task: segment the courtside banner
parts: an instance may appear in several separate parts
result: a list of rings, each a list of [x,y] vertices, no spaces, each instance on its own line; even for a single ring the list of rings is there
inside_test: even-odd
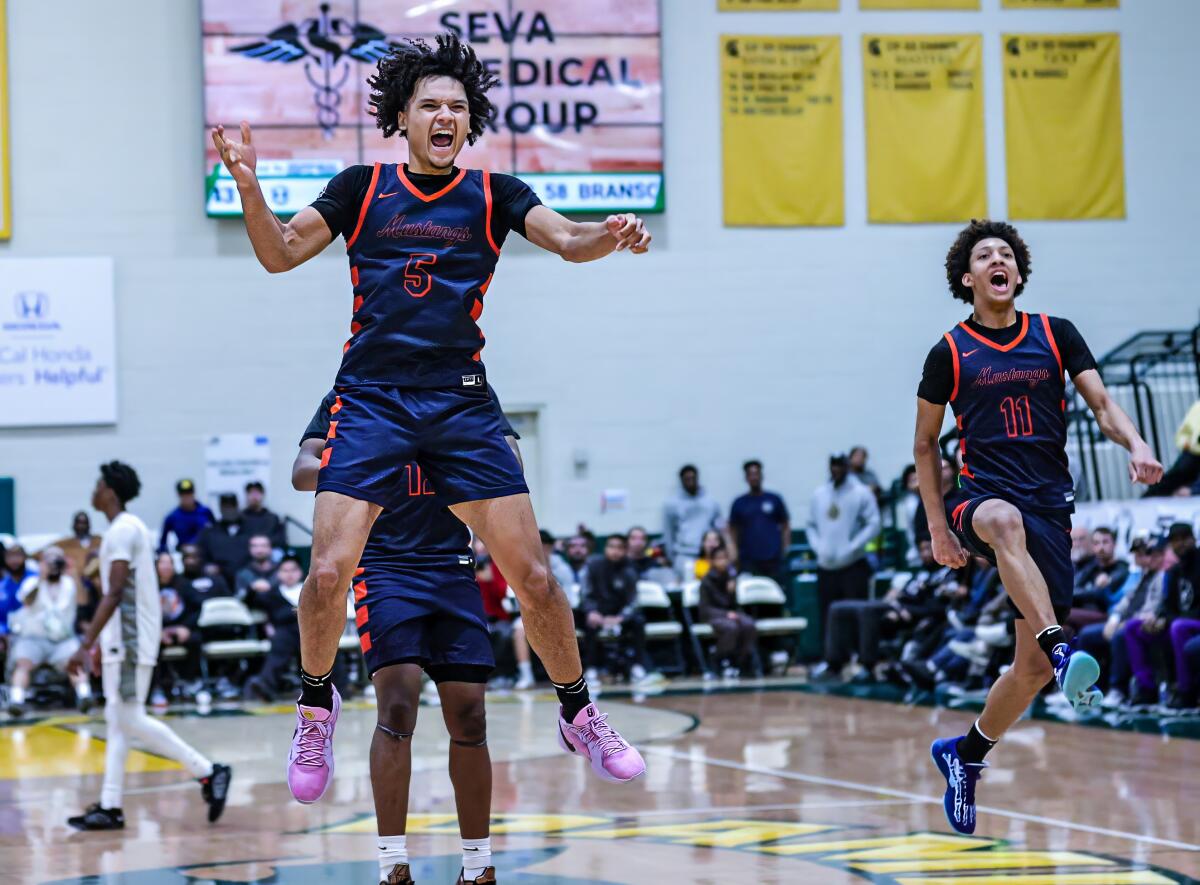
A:
[[[804,37],[724,35],[720,37],[722,104],[724,223],[731,226],[838,226],[844,223],[842,84],[840,36]]]
[[[982,38],[978,35],[863,35],[868,203],[869,222],[956,222],[987,215],[987,205],[982,80]]]
[[[1119,0],[1002,0],[1002,7],[1017,9],[1037,8],[1056,9],[1063,8],[1082,9],[1119,8]]]
[[[864,10],[978,10],[982,7],[980,0],[859,0],[859,9]]]
[[[1089,34],[1028,34],[1003,36],[1009,217],[1021,219],[1124,219],[1125,203],[1119,36],[1114,33]]]
[[[718,11],[837,11],[839,7],[839,0],[718,0]]]

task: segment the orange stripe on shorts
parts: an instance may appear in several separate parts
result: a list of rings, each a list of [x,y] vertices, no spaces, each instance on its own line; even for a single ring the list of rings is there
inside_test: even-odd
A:
[[[360,646],[363,653],[368,652],[372,646],[371,640],[369,632],[367,632],[360,635]]]

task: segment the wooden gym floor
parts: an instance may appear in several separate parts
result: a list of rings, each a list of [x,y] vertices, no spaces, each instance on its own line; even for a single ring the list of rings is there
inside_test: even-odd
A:
[[[497,697],[489,702],[489,730],[495,773],[493,844],[501,882],[540,885],[708,883],[895,883],[901,885],[1119,885],[1200,882],[1200,741],[1031,721],[1022,721],[993,753],[980,788],[980,825],[974,839],[952,836],[941,812],[939,783],[927,751],[932,737],[963,732],[972,718],[966,713],[796,692],[777,684],[765,690],[675,692],[634,702],[611,694],[600,699],[627,736],[642,747],[649,767],[645,779],[626,786],[603,783],[556,745],[551,695]],[[234,766],[233,788],[225,816],[216,827],[206,824],[198,787],[174,764],[137,752],[131,754],[124,833],[76,834],[63,821],[97,798],[103,764],[103,718],[67,717],[0,729],[0,882],[121,885],[377,883],[366,749],[374,722],[372,705],[348,703],[338,728],[336,782],[320,805],[305,808],[289,800],[282,765],[293,722],[288,707],[169,717],[170,724],[205,753]],[[409,844],[417,883],[454,883],[458,846],[440,714],[427,708],[417,729]]]

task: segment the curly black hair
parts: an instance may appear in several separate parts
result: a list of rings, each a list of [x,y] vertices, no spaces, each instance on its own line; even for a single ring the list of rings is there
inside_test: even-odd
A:
[[[141,488],[141,482],[136,472],[131,466],[115,460],[100,466],[101,477],[106,485],[115,493],[123,505],[137,497]]]
[[[399,131],[402,136],[406,133],[398,128],[398,114],[406,110],[418,83],[426,77],[446,76],[462,82],[467,96],[470,116],[469,143],[473,144],[483,133],[485,125],[495,116],[496,108],[485,94],[500,82],[477,57],[474,49],[451,32],[436,36],[436,47],[432,47],[422,39],[408,39],[394,46],[389,55],[379,61],[377,73],[370,76],[367,81],[371,89],[368,112],[375,116],[378,127],[386,138]]]
[[[962,277],[970,271],[971,254],[974,246],[984,239],[995,238],[1003,240],[1012,248],[1019,273],[1023,281],[1015,287],[1014,298],[1021,294],[1032,272],[1029,249],[1015,228],[1006,222],[973,219],[970,224],[959,233],[946,258],[945,265],[949,287],[954,297],[968,304],[973,304],[974,292],[970,287],[962,285]]]

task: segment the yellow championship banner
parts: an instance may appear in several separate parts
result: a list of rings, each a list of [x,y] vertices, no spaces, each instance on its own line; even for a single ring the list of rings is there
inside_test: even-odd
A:
[[[981,6],[981,0],[859,0],[859,9],[864,10],[979,10]]]
[[[1002,7],[1015,9],[1038,8],[1073,8],[1082,9],[1105,8],[1119,8],[1119,0],[1002,0]]]
[[[718,11],[839,11],[839,0],[718,0]]]
[[[1125,206],[1119,36],[1114,33],[1091,34],[1031,34],[1003,36],[1009,217],[1024,219],[1124,219]]]
[[[840,37],[724,36],[720,37],[722,96],[724,219],[726,225],[761,226],[836,226],[844,224],[842,85]]]
[[[6,33],[7,24],[5,0],[0,0],[0,239],[10,239],[12,232],[11,209],[10,131],[8,105],[8,63]]]
[[[863,35],[868,204],[868,221],[888,223],[954,222],[987,215],[987,205],[983,107],[982,38],[978,35]]]

